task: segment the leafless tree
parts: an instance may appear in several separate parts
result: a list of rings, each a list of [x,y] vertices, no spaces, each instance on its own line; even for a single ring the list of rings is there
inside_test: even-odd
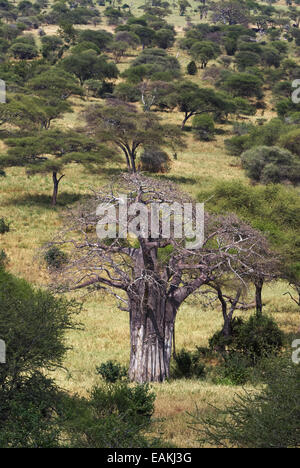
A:
[[[205,214],[205,236],[203,246],[191,249],[186,238],[178,238],[174,216],[170,212],[169,219],[175,222],[168,236],[163,235],[163,223],[167,221],[165,213],[159,217],[159,228],[155,233],[138,225],[140,232],[134,239],[131,235],[121,236],[123,227],[121,219],[117,227],[118,237],[114,239],[100,239],[96,232],[98,224],[110,221],[96,214],[97,206],[105,204],[116,208],[116,213],[120,214],[120,200],[126,203],[129,214],[132,203],[139,202],[145,207],[150,226],[152,218],[151,211],[152,204],[191,203],[193,207],[192,215],[195,222],[196,210],[195,203],[168,181],[148,178],[138,174],[126,174],[104,190],[95,193],[90,201],[68,214],[64,228],[50,244],[65,246],[69,254],[69,262],[55,280],[62,290],[84,289],[106,291],[116,298],[122,310],[126,310],[129,314],[131,345],[129,377],[134,382],[161,382],[169,377],[173,330],[178,309],[185,300],[203,286],[220,280],[226,274],[233,274],[242,285],[247,277],[252,274],[255,261],[260,262],[264,240],[263,236],[234,216],[214,216]],[[136,221],[136,214],[128,215],[128,222]]]

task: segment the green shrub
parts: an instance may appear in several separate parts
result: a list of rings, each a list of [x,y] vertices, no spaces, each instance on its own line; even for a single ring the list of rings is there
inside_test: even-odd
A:
[[[140,158],[141,166],[141,170],[153,173],[164,173],[169,172],[171,164],[170,163],[170,159],[167,153],[159,148],[146,148],[142,154]]]
[[[247,147],[249,139],[249,137],[246,133],[245,135],[236,135],[231,138],[224,141],[225,147],[227,151],[230,155],[236,156],[240,156],[245,150]]]
[[[62,410],[62,394],[51,380],[38,373],[34,374],[23,379],[19,384],[16,390],[12,393],[4,387],[0,392],[0,448],[58,448],[60,444],[61,429],[59,423],[59,415]]]
[[[4,218],[0,218],[0,234],[4,234],[10,231],[10,224],[6,222]]]
[[[173,368],[172,369],[172,375],[176,378],[203,378],[205,375],[205,365],[200,361],[201,357],[201,351],[197,350],[193,352],[188,351],[183,349],[178,352],[174,358]]]
[[[195,62],[196,61],[191,61],[187,66],[187,73],[190,75],[196,75],[198,70],[197,71],[197,66]]]
[[[263,315],[261,316],[253,315],[246,321],[242,323],[238,331],[235,343],[236,349],[242,352],[246,356],[250,357],[254,364],[259,359],[266,356],[278,354],[283,346],[284,335],[273,318]]]
[[[100,374],[103,379],[108,383],[114,383],[123,378],[127,376],[128,371],[126,367],[121,365],[117,362],[110,360],[104,363],[103,363],[96,369],[98,374]]]
[[[230,349],[231,346],[234,346],[235,343],[238,335],[239,335],[240,329],[244,321],[240,318],[235,318],[232,320],[231,329],[231,334],[230,336],[226,336],[224,335],[222,330],[217,331],[209,340],[209,348],[216,351]]]
[[[249,177],[254,181],[265,183],[279,183],[285,181],[290,181],[294,183],[300,182],[300,163],[290,151],[278,147],[258,146],[246,151],[242,155],[242,165]]]
[[[216,384],[227,385],[243,385],[249,380],[251,364],[250,360],[241,353],[235,352],[231,352],[225,356],[224,362],[222,365],[215,369],[215,373],[213,379]]]
[[[44,256],[44,258],[49,268],[58,269],[62,268],[62,266],[66,263],[68,258],[66,254],[57,247],[55,245],[48,250],[47,250]]]
[[[197,438],[201,445],[211,444],[213,446],[247,448],[300,448],[300,428],[299,424],[300,414],[300,365],[292,365],[290,353],[286,356],[281,358],[274,358],[269,361],[268,367],[263,370],[262,378],[267,384],[258,393],[257,389],[251,392],[245,390],[243,394],[236,395],[233,403],[225,409],[213,409],[209,415],[204,417],[198,412],[193,415],[192,424],[194,429],[197,433]]]
[[[147,385],[135,385],[134,387],[124,382],[119,382],[115,384],[106,384],[99,386],[93,388],[88,399],[82,398],[75,400],[74,398],[66,400],[66,410],[67,418],[64,426],[67,434],[71,436],[71,446],[77,448],[133,448],[150,447],[154,442],[149,437],[145,437],[145,432],[149,433],[151,425],[151,417],[154,411],[154,404],[155,396]],[[155,441],[155,447],[161,443],[159,441]]]
[[[60,412],[60,392],[52,381],[41,374],[41,370],[53,370],[63,363],[67,347],[65,340],[65,331],[75,328],[74,315],[80,311],[77,305],[62,298],[57,299],[47,291],[33,289],[26,281],[15,278],[0,267],[0,339],[6,343],[6,363],[0,365],[0,447],[24,447],[32,448],[57,446],[60,431],[57,419]]]
[[[0,268],[4,268],[8,262],[9,261],[8,257],[6,253],[3,249],[0,249]]]
[[[232,333],[230,337],[225,337],[221,331],[216,332],[209,341],[210,348],[216,350],[221,350],[228,368],[228,360],[233,354],[231,353],[237,353],[234,359],[244,356],[245,358],[250,359],[252,364],[256,364],[259,359],[271,355],[277,355],[282,348],[284,336],[282,332],[273,318],[263,315],[261,316],[253,315],[246,322],[239,318],[233,321],[232,328]]]
[[[192,123],[194,133],[200,140],[207,141],[211,141],[214,137],[215,132],[215,128],[214,121],[210,115],[206,114],[201,114],[203,115],[196,115],[193,119],[193,125]]]

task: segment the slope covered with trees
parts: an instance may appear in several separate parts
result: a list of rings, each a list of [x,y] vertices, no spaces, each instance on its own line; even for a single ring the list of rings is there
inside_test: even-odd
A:
[[[20,1],[0,0],[0,78],[5,84],[5,93],[0,90],[0,319],[0,337],[12,351],[0,372],[4,399],[19,384],[20,394],[10,401],[0,432],[0,446],[55,446],[60,444],[59,424],[67,436],[66,445],[103,447],[109,444],[147,446],[155,442],[144,436],[154,410],[154,398],[145,384],[152,383],[157,394],[155,415],[165,418],[165,440],[176,446],[197,445],[185,415],[197,402],[206,411],[209,403],[231,404],[240,383],[252,386],[265,381],[259,366],[281,366],[278,355],[290,349],[299,327],[300,283],[300,149],[300,2],[294,0],[250,1],[170,0],[98,0]],[[95,210],[100,203],[109,203],[117,209],[125,193],[129,204],[138,200],[148,218],[151,203],[205,203],[205,244],[189,250],[186,238],[179,241],[174,232],[162,236],[163,223],[173,215],[161,213],[159,228],[155,238],[148,231],[110,241],[97,238],[100,217]],[[14,296],[1,295],[4,282],[20,297],[18,313],[32,308],[32,318],[25,316],[19,327],[45,328],[45,341],[33,349],[28,367],[29,377],[19,366],[12,342],[19,329],[4,326],[8,310],[14,310]],[[74,304],[58,297],[63,294],[84,302],[80,318],[85,330],[77,331],[69,315]],[[24,421],[19,424],[33,436],[19,438],[14,431],[15,409],[24,406]],[[24,403],[34,384],[44,398],[36,412]],[[112,387],[99,389],[96,368],[102,363],[102,373]],[[132,392],[121,370],[115,360],[128,367],[129,380],[138,383]],[[43,359],[42,352],[49,337],[57,348]],[[48,315],[52,311],[58,334],[52,341]],[[56,379],[48,381],[41,370],[48,364]],[[231,445],[247,445],[247,438],[233,440],[233,432],[229,433]],[[62,363],[72,372],[71,381],[58,369]],[[46,323],[39,324],[34,314],[41,307]],[[283,439],[297,446],[299,439],[287,435]],[[64,338],[74,348],[65,356]],[[219,432],[208,438],[221,446]],[[53,401],[53,417],[43,416]],[[140,399],[144,399],[142,417],[138,419]],[[19,352],[30,338],[25,333]],[[209,424],[196,415],[197,425]],[[270,392],[279,390],[271,381]],[[24,277],[34,287],[15,277]],[[62,394],[56,384],[68,390]],[[288,374],[293,386],[297,379]],[[190,217],[195,223],[195,210]],[[122,222],[116,228],[120,234]]]

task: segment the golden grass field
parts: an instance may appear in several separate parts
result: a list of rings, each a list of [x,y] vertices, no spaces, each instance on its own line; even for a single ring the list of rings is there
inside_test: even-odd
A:
[[[112,163],[92,174],[76,166],[70,166],[66,171],[66,175],[61,184],[57,207],[53,209],[50,205],[52,181],[50,176],[39,176],[27,177],[23,169],[15,168],[7,170],[7,177],[0,180],[0,216],[11,222],[11,232],[1,236],[1,246],[7,253],[10,259],[9,269],[13,273],[39,286],[47,286],[48,278],[47,270],[36,259],[38,250],[45,242],[49,241],[60,226],[60,214],[64,211],[65,206],[77,201],[81,195],[90,194],[90,187],[99,188],[109,177],[110,169],[121,170],[126,166]],[[109,359],[115,359],[125,364],[129,359],[129,322],[127,314],[118,310],[113,299],[99,293],[87,298],[80,319],[84,326],[83,330],[69,332],[67,336],[68,343],[72,348],[67,355],[65,363],[66,371],[62,370],[55,373],[55,377],[59,385],[73,393],[85,395],[99,379],[95,372],[96,366]],[[240,387],[218,386],[204,381],[190,380],[177,380],[153,386],[157,395],[155,417],[159,420],[155,426],[155,432],[163,434],[163,438],[171,444],[180,447],[197,447],[195,435],[189,425],[187,412],[193,411],[197,407],[205,413],[210,403],[222,407],[231,402],[235,393],[240,391]],[[194,140],[190,134],[187,139],[187,149],[178,155],[178,160],[173,162],[172,168],[168,176],[195,197],[201,189],[210,187],[220,180],[247,180],[236,158],[226,155],[223,143],[224,136],[218,136],[215,141],[207,143]],[[176,325],[176,344],[178,349],[184,347],[188,349],[207,345],[209,337],[220,328],[222,321],[220,308],[205,308],[198,298],[194,298],[183,305],[179,312]],[[286,284],[280,283],[265,287],[264,298],[267,312],[273,315],[286,332],[295,334],[300,324],[298,308],[283,294],[289,289]],[[71,128],[78,125],[78,113],[90,103],[85,99],[73,99],[75,113],[65,115],[63,119],[55,121],[52,126]],[[179,113],[162,114],[162,118],[179,124],[183,118]],[[182,20],[177,13],[169,19],[179,28],[183,26]],[[180,50],[179,58],[184,67],[189,59]],[[273,115],[271,103],[265,114],[265,118],[269,118]],[[129,58],[119,65],[121,69],[126,68]],[[55,27],[44,28],[49,33],[54,33]],[[198,83],[201,78],[200,73],[195,79]],[[176,54],[179,50],[175,47],[172,53]],[[5,149],[0,141],[0,150]]]

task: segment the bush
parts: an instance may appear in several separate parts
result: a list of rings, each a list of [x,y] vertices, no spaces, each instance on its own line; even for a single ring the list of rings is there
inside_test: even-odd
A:
[[[62,268],[62,266],[66,263],[68,258],[66,254],[57,247],[53,246],[45,253],[44,258],[49,268],[58,269]]]
[[[230,155],[236,156],[240,156],[244,152],[247,147],[249,139],[249,137],[246,133],[246,135],[236,135],[234,136],[230,139],[225,140],[224,142],[226,149]]]
[[[233,318],[231,325],[231,334],[230,336],[226,336],[224,335],[222,330],[217,331],[209,340],[209,346],[210,350],[216,350],[214,351],[222,350],[222,351],[227,349],[231,347],[235,342],[240,331],[240,329],[243,323],[243,319],[235,317],[237,318]]]
[[[9,260],[8,261],[8,257],[6,253],[3,249],[0,249],[0,269],[5,267]]]
[[[299,425],[300,411],[300,366],[292,365],[290,354],[285,357],[270,360],[267,370],[264,369],[263,377],[267,385],[259,392],[250,392],[245,390],[243,394],[236,395],[234,403],[223,410],[215,409],[209,416],[204,417],[198,412],[193,416],[192,423],[198,435],[198,439],[201,444],[226,447],[251,448],[300,448],[300,429]]]
[[[4,234],[10,231],[10,224],[6,222],[4,218],[0,218],[0,234]]]
[[[280,140],[280,144],[286,149],[293,153],[299,157],[300,157],[300,131],[299,129],[295,129],[283,135]],[[297,116],[296,112],[295,114],[292,114]]]
[[[216,332],[209,341],[210,349],[226,351],[223,355],[228,368],[228,360],[233,353],[237,353],[234,359],[242,358],[243,356],[251,361],[252,365],[255,365],[259,359],[271,355],[276,355],[282,349],[284,336],[282,332],[273,318],[263,315],[261,316],[253,315],[246,322],[239,318],[234,320],[232,324],[232,333],[230,337],[225,337],[221,331]]]
[[[141,166],[141,170],[153,173],[167,173],[170,169],[170,159],[167,153],[159,148],[146,148],[142,154],[140,158]]]
[[[285,181],[289,181],[293,183],[297,183],[300,182],[300,163],[297,161],[295,156],[289,151],[275,146],[276,147],[259,146],[246,151],[242,155],[242,164],[248,176],[255,181],[265,183],[279,183]]]
[[[66,430],[71,436],[71,443],[72,447],[86,448],[106,448],[110,447],[119,448],[131,448],[150,447],[151,441],[144,436],[145,431],[149,431],[151,423],[151,417],[154,411],[154,405],[155,395],[151,392],[148,385],[136,385],[133,387],[127,383],[123,382],[119,382],[115,384],[106,384],[94,387],[90,394],[90,398],[86,399],[82,398],[77,400],[71,399],[66,403],[69,405]]]
[[[198,349],[194,352],[190,352],[184,349],[183,349],[178,352],[174,358],[174,362],[172,372],[174,378],[201,378],[205,376],[205,365],[200,361],[201,353]]]
[[[114,383],[123,378],[127,376],[128,371],[126,367],[122,366],[117,362],[110,360],[104,363],[103,363],[96,369],[98,374],[100,374],[103,379],[108,383]]]
[[[275,355],[279,353],[283,345],[284,335],[273,318],[264,315],[260,316],[255,315],[250,317],[248,321],[241,323],[237,335],[235,344],[236,348],[251,359],[255,364],[257,360],[270,355]]]
[[[0,390],[0,448],[58,448],[60,444],[61,429],[59,423],[59,415],[62,410],[62,394],[51,380],[38,373],[37,372],[21,381],[13,394],[7,389]]]
[[[215,369],[213,376],[213,380],[216,384],[225,385],[243,385],[249,380],[250,374],[251,363],[249,359],[240,353],[236,352],[231,352],[224,356],[224,363],[220,366]]]
[[[65,340],[65,331],[75,327],[74,316],[79,310],[77,305],[64,299],[57,299],[48,292],[34,289],[23,280],[17,279],[0,268],[0,339],[6,343],[6,363],[0,365],[0,447],[55,447],[58,443],[58,435],[60,430],[56,419],[60,411],[60,392],[52,381],[46,378],[41,374],[41,370],[53,370],[58,366],[62,365],[67,348]]]
[[[196,75],[197,73],[197,67],[195,61],[191,61],[187,66],[187,73],[190,75]]]
[[[130,103],[138,102],[141,94],[137,86],[126,83],[120,83],[115,87],[114,91],[114,95],[116,98],[126,102],[132,102]]]
[[[150,391],[149,385],[138,385],[132,386],[125,382],[118,382],[115,384],[104,384],[93,388],[88,399],[82,398],[70,398],[66,400],[66,422],[64,426],[66,431],[71,437],[71,446],[78,448],[106,448],[110,447],[119,448],[131,448],[150,447],[151,441],[144,436],[145,431],[149,431],[151,423],[151,417],[154,411],[154,406],[155,394]]]
[[[203,115],[196,115],[193,119],[193,130],[197,137],[201,140],[206,141],[210,141],[214,138],[215,128],[214,121],[210,115],[206,114],[201,114]]]

